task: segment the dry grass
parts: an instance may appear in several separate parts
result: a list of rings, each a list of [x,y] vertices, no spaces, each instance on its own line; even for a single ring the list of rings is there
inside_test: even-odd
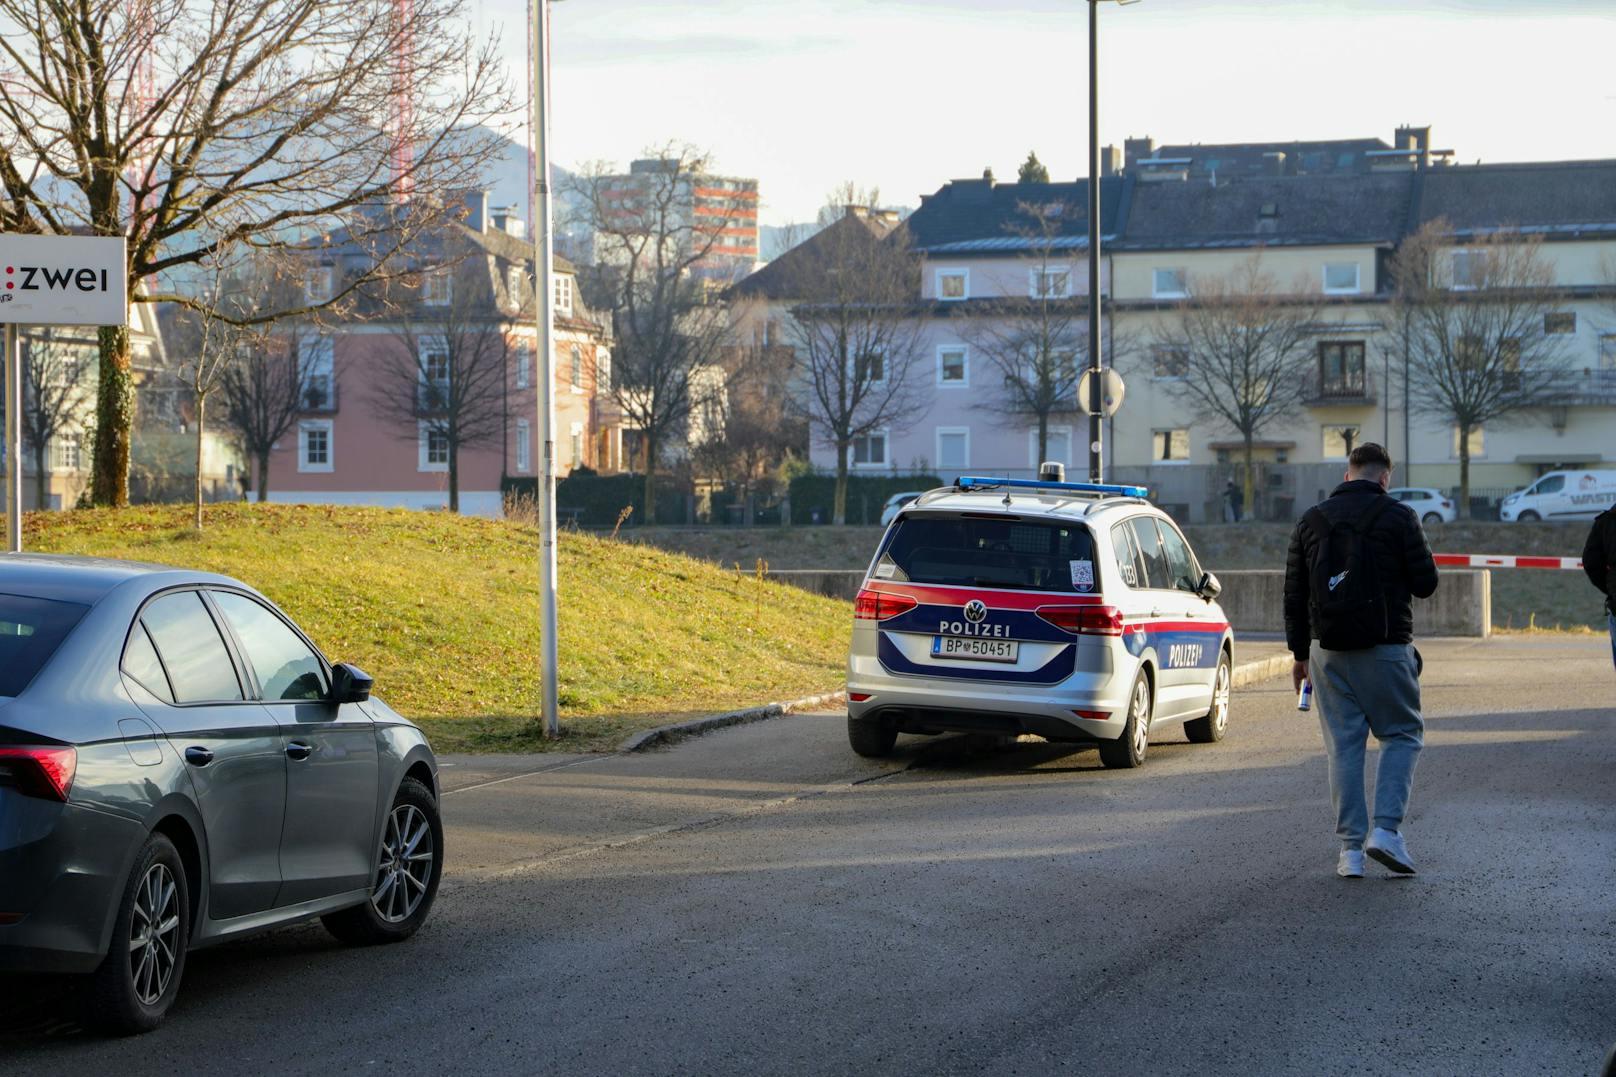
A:
[[[26,548],[182,565],[232,575],[260,589],[293,616],[332,659],[352,661],[375,676],[379,695],[427,728],[439,750],[589,750],[610,747],[629,732],[683,717],[832,690],[842,681],[850,619],[848,604],[655,549],[577,533],[563,533],[559,544],[561,699],[566,738],[546,743],[533,724],[541,689],[538,664],[537,531],[528,524],[411,511],[305,506],[231,504],[209,507],[207,531],[191,531],[185,506],[33,514],[26,518]]]

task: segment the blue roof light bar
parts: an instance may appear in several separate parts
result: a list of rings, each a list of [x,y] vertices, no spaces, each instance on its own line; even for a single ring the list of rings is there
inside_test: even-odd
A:
[[[1142,486],[1060,482],[973,476],[962,476],[957,479],[955,485],[961,491],[1008,488],[1133,497],[1148,498],[1148,488]]]

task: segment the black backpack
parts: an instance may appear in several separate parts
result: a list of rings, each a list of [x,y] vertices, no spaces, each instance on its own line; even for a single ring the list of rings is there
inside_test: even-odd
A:
[[[1386,598],[1377,575],[1374,555],[1366,536],[1380,515],[1398,502],[1383,495],[1358,519],[1333,522],[1316,506],[1301,518],[1316,538],[1310,570],[1310,602],[1320,646],[1329,650],[1347,651],[1367,649],[1385,643],[1389,628]]]

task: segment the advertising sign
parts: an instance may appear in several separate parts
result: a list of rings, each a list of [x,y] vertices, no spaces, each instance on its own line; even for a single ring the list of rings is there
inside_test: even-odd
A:
[[[125,325],[128,317],[126,251],[124,237],[108,237],[0,234],[0,324],[23,324],[53,326],[78,325]]]

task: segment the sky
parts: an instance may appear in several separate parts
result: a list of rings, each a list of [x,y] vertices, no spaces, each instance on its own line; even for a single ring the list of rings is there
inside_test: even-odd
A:
[[[553,138],[556,163],[626,162],[670,140],[707,149],[721,172],[758,178],[764,224],[811,219],[829,191],[845,181],[879,188],[884,204],[913,206],[950,179],[977,176],[988,167],[1006,181],[1032,149],[1058,180],[1086,174],[1086,7],[1083,0],[559,0],[553,5]],[[1379,136],[1389,142],[1398,124],[1431,125],[1436,148],[1453,149],[1459,162],[1616,157],[1615,0],[1142,0],[1100,5],[1101,142],[1151,135],[1159,144]],[[500,37],[518,88],[525,86],[527,16],[520,0],[473,0],[480,30]]]

